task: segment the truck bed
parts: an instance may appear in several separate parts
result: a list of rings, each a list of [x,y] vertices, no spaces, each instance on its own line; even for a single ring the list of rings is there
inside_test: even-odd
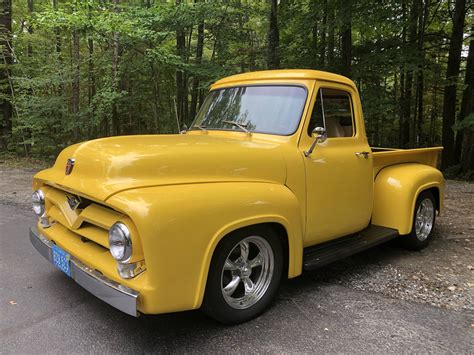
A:
[[[437,166],[439,153],[442,151],[442,147],[421,148],[413,149],[403,149],[381,148],[376,148],[372,148],[374,169],[374,177],[377,175],[379,171],[385,167],[397,164],[408,163],[418,163],[428,165],[436,168]]]

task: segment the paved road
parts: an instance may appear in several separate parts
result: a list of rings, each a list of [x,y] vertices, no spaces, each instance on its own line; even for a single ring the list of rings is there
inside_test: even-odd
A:
[[[33,221],[31,214],[15,207],[0,205],[0,353],[129,352],[299,352],[336,352],[341,353],[368,352],[372,353],[429,352],[469,353],[474,349],[474,331],[471,327],[473,315],[384,297],[374,293],[358,291],[335,284],[314,282],[311,272],[284,285],[276,302],[268,312],[254,321],[234,327],[220,326],[197,311],[155,316],[143,316],[136,319],[123,314],[92,296],[41,257],[28,242],[28,227]]]

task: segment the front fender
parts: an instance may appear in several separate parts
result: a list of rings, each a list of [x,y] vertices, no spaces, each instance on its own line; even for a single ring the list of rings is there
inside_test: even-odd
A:
[[[412,229],[412,223],[416,200],[418,196],[422,191],[433,188],[437,189],[438,196],[435,196],[439,202],[438,210],[441,212],[444,198],[444,179],[442,174],[439,170],[427,165],[415,164],[398,164],[382,169],[376,177],[374,184],[374,204],[372,218],[372,224],[397,229],[401,235],[409,234]]]
[[[270,183],[228,182],[230,183],[190,184],[143,188],[120,192],[107,200],[108,204],[128,215],[136,225],[143,247],[148,276],[155,290],[152,299],[143,300],[144,313],[157,313],[178,311],[199,308],[202,302],[209,268],[213,253],[220,240],[232,231],[249,225],[272,222],[281,224],[287,230],[289,250],[289,278],[301,274],[303,242],[302,219],[298,201],[294,195],[286,186]]]

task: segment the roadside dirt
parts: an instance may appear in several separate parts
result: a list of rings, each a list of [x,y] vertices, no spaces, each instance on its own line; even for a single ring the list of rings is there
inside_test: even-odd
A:
[[[400,248],[394,243],[389,243],[354,256],[302,276],[323,283],[337,283],[351,288],[379,293],[388,297],[430,304],[434,306],[456,310],[474,311],[474,183],[448,180],[446,186],[445,209],[443,214],[438,217],[434,237],[429,247],[419,252],[406,251]],[[24,168],[4,162],[0,166],[0,204],[17,206],[26,209],[30,209],[30,200],[32,176],[38,169],[33,166]]]

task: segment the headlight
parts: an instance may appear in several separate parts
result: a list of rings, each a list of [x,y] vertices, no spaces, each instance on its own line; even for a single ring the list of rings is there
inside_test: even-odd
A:
[[[121,262],[126,262],[131,259],[132,251],[132,245],[131,238],[129,230],[126,225],[120,222],[118,222],[113,225],[109,231],[109,244],[110,252],[114,259]]]
[[[35,214],[39,216],[40,217],[44,215],[45,209],[45,199],[44,194],[41,190],[37,190],[32,193],[32,208]]]

